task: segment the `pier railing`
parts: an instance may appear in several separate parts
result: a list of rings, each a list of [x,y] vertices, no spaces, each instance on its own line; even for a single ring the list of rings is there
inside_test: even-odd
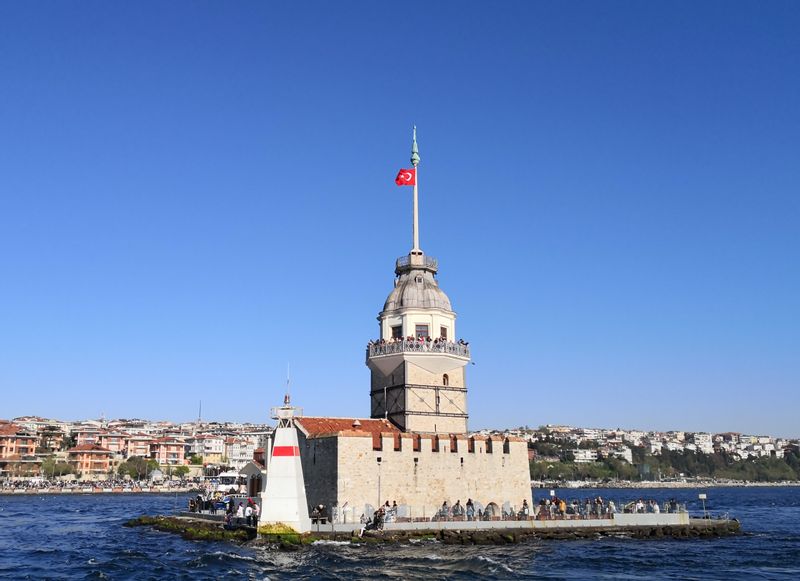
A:
[[[644,510],[637,510],[634,505],[604,503],[603,505],[571,504],[562,512],[554,505],[514,506],[504,502],[503,508],[493,504],[486,507],[476,502],[472,510],[463,505],[440,509],[403,505],[383,510],[379,520],[384,523],[401,522],[413,522],[417,523],[434,522],[508,521],[577,521],[612,520],[618,515],[647,514],[651,515],[688,513],[686,504],[665,502],[658,505],[658,514],[653,504],[648,504]],[[334,524],[362,523],[375,517],[372,507],[367,506],[361,516],[357,515],[358,510],[354,507],[349,507],[344,510],[340,510],[334,507],[327,516]]]
[[[401,353],[443,353],[455,355],[461,357],[470,358],[470,347],[464,343],[449,341],[439,341],[397,340],[386,342],[372,342],[367,347],[367,358],[371,357]]]

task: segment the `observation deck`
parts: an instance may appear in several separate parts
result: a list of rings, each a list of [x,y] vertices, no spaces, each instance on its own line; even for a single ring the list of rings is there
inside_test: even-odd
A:
[[[385,342],[375,342],[371,343],[367,346],[366,355],[368,362],[371,358],[391,355],[408,353],[419,354],[444,354],[453,355],[468,360],[470,356],[469,346],[463,342],[443,341],[436,342],[432,341],[406,340],[397,340]]]
[[[396,261],[395,270],[395,274],[399,275],[404,272],[414,269],[426,270],[435,274],[438,270],[438,259],[424,255],[409,254],[409,255],[399,257]]]

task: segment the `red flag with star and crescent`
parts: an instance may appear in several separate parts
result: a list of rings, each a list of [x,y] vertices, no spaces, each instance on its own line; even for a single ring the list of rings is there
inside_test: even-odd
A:
[[[416,185],[416,168],[412,169],[401,169],[398,173],[395,182],[398,186],[412,186]]]

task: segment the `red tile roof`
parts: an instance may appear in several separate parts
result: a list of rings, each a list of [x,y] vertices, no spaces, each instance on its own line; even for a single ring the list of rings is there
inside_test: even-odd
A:
[[[0,420],[0,436],[14,436],[19,434],[20,437],[31,438],[36,438],[35,434],[31,433],[26,429],[19,425],[4,420]]]
[[[185,443],[178,438],[172,437],[161,437],[151,440],[151,444],[179,445],[181,445]]]
[[[302,417],[295,420],[307,437],[317,437],[347,433],[347,435],[357,435],[361,433],[374,436],[384,432],[395,433],[401,433],[398,429],[386,419],[337,418],[313,417]],[[353,426],[357,419],[361,426]]]
[[[90,452],[101,453],[111,453],[111,450],[103,447],[98,444],[83,444],[67,450],[70,453]]]
[[[15,424],[7,421],[0,421],[0,435],[13,435],[17,433],[21,428]]]

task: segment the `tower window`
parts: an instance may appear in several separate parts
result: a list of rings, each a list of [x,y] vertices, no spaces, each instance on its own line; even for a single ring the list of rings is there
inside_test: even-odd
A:
[[[427,338],[429,335],[429,329],[428,325],[417,324],[415,327],[415,337],[422,337]]]
[[[441,326],[440,329],[440,338],[446,340],[448,339],[448,328],[445,326]]]
[[[442,378],[442,382],[443,386],[449,386],[449,376],[446,374],[444,374]]]
[[[394,339],[398,339],[402,338],[402,325],[397,325],[399,326],[395,326],[391,327],[392,334],[392,338]]]
[[[415,282],[418,284],[422,284],[423,282],[423,278],[421,276],[417,276],[415,279]]]

